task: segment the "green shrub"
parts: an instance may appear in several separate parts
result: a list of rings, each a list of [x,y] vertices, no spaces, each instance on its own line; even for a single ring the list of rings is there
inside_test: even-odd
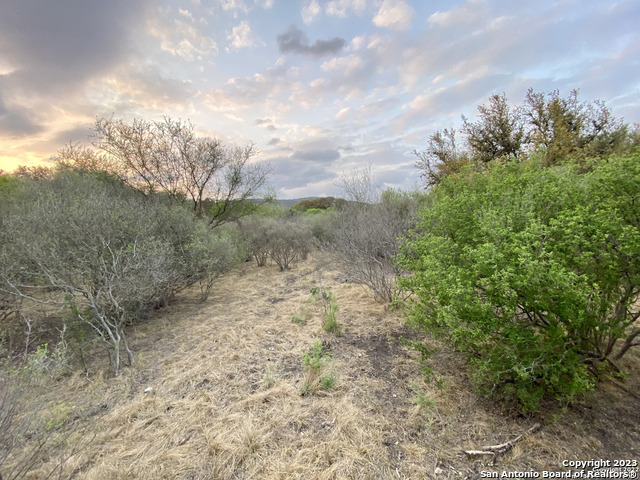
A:
[[[310,351],[303,354],[303,362],[305,373],[305,377],[300,391],[301,395],[304,395],[322,390],[329,390],[334,386],[336,378],[334,372],[330,369],[332,360],[328,352],[326,352],[321,341],[317,339]]]
[[[321,302],[325,313],[323,324],[324,330],[330,333],[339,334],[339,326],[337,321],[336,314],[339,309],[335,295],[329,288],[321,287],[315,287],[311,289],[311,293],[314,299]]]
[[[433,193],[433,205],[422,213],[420,222],[402,252],[400,263],[411,274],[400,281],[402,286],[414,294],[408,310],[410,319],[419,327],[428,328],[444,336],[458,349],[466,353],[474,379],[481,389],[517,398],[524,410],[535,410],[544,396],[570,401],[592,387],[602,362],[613,365],[632,345],[640,329],[628,331],[640,315],[636,302],[640,286],[640,217],[638,213],[638,193],[640,189],[640,155],[612,159],[596,164],[590,172],[581,175],[570,165],[542,169],[537,161],[492,166],[486,173],[462,175],[446,179]],[[619,339],[625,342],[617,349]]]

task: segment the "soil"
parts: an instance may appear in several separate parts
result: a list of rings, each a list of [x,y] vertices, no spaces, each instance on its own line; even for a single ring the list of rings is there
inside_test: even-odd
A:
[[[88,376],[78,369],[45,385],[33,399],[47,412],[62,405],[76,413],[65,418],[65,425],[76,432],[58,445],[53,445],[27,478],[45,478],[52,471],[64,478],[93,479],[139,478],[242,479],[257,478],[466,479],[485,478],[488,472],[537,472],[566,471],[562,460],[640,460],[640,402],[634,392],[640,392],[640,351],[630,351],[621,365],[629,374],[625,381],[604,379],[592,394],[567,408],[551,403],[535,415],[523,416],[515,408],[475,394],[463,357],[423,333],[407,327],[400,313],[374,301],[371,291],[348,282],[342,273],[328,269],[318,256],[294,265],[293,270],[280,273],[275,265],[259,267],[249,262],[219,280],[207,302],[199,303],[197,287],[181,294],[171,305],[156,311],[150,320],[129,330],[129,341],[136,355],[136,365],[125,367],[119,378],[112,378],[102,346],[86,352]],[[332,359],[326,366],[336,377],[334,386],[304,394],[305,371],[301,356],[310,350],[317,338]],[[318,286],[331,289],[337,298],[340,335],[327,333],[322,329],[324,309],[310,298],[310,289]],[[494,456],[469,456],[463,452],[511,441],[537,423],[542,427],[521,440],[505,453]],[[425,342],[435,351],[430,360],[431,376],[424,377],[419,353],[406,345],[403,338]],[[24,451],[15,451],[5,465],[8,470],[30,446],[26,443]]]

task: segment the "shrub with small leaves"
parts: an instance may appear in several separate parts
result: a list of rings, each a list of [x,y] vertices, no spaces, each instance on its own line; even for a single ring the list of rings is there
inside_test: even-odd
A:
[[[303,353],[303,362],[305,373],[305,377],[300,391],[301,395],[329,390],[334,386],[336,378],[334,373],[331,369],[332,359],[320,340],[317,339],[310,351]]]
[[[586,173],[571,165],[544,168],[535,160],[492,165],[485,171],[445,179],[433,192],[433,204],[425,211],[412,237],[403,249],[400,265],[412,274],[401,280],[401,285],[413,294],[409,306],[409,317],[418,326],[442,335],[467,356],[473,378],[482,390],[517,399],[524,411],[536,410],[544,397],[569,402],[592,387],[603,365],[618,370],[616,363],[631,347],[638,344],[640,310],[637,303],[640,290],[640,218],[638,214],[638,193],[640,189],[640,154],[627,157],[613,157],[597,163]]]
[[[312,297],[316,300],[321,302],[324,309],[324,317],[323,326],[324,330],[330,333],[339,334],[339,326],[337,321],[336,314],[339,309],[335,295],[328,287],[315,287],[311,289]]]

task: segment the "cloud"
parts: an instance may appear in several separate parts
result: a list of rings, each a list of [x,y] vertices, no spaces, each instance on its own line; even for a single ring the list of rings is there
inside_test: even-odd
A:
[[[247,21],[243,21],[238,25],[232,28],[232,33],[226,38],[231,41],[232,46],[237,49],[253,47],[255,41],[252,35],[251,29]]]
[[[362,14],[367,5],[367,0],[332,0],[326,4],[325,10],[328,16],[336,16],[344,19],[349,13],[351,10],[357,14]]]
[[[147,65],[132,71],[125,71],[106,77],[101,82],[92,82],[88,88],[94,91],[99,91],[105,100],[107,96],[117,103],[119,109],[125,106],[129,110],[133,108],[151,111],[165,111],[169,109],[181,110],[188,106],[193,94],[193,87],[190,81],[176,79],[165,76],[156,65]],[[102,108],[113,106],[106,103]]]
[[[232,11],[239,10],[244,12],[248,12],[248,8],[243,0],[221,0],[220,5],[224,11]]]
[[[66,115],[78,118],[84,115],[82,109],[86,109],[85,88],[90,82],[121,67],[136,58],[131,43],[140,22],[144,22],[148,12],[149,0],[132,3],[125,0],[116,0],[108,2],[86,2],[78,0],[61,0],[57,2],[21,1],[3,9],[0,19],[0,64],[2,71],[0,78],[0,138],[23,138],[29,140],[28,155],[35,155],[35,144],[41,141],[46,134],[72,122]]]
[[[274,185],[282,192],[290,192],[286,195],[289,197],[297,195],[295,192],[305,191],[312,195],[320,193],[315,185],[333,181],[339,177],[336,173],[324,165],[308,161],[293,159],[288,156],[286,157],[280,157],[270,158],[269,162],[272,167],[271,179]]]
[[[401,0],[384,0],[380,8],[374,17],[373,22],[376,26],[388,28],[394,30],[405,30],[409,28],[411,24],[413,16],[413,10],[408,4]]]
[[[17,106],[10,108],[5,107],[1,97],[0,99],[0,137],[13,138],[18,138],[36,134],[42,131],[42,127],[28,110]]]
[[[327,40],[317,40],[313,45],[309,45],[309,41],[304,32],[292,24],[286,32],[277,36],[277,40],[279,47],[281,53],[290,53],[318,57],[337,53],[345,47],[346,43],[345,39],[337,37]]]
[[[428,26],[436,26],[442,28],[450,28],[456,26],[475,24],[479,19],[480,14],[484,8],[484,4],[483,0],[471,0],[461,6],[445,11],[437,11],[428,17]]]
[[[336,57],[324,62],[321,66],[321,69],[326,72],[335,71],[344,72],[345,74],[349,74],[358,70],[362,68],[363,63],[362,58],[356,55],[350,55],[345,57]]]
[[[333,149],[311,149],[313,150],[304,151],[298,150],[293,153],[290,158],[294,160],[298,160],[314,162],[319,163],[330,163],[340,158],[340,154],[337,150]]]
[[[250,76],[230,78],[221,88],[214,88],[205,94],[205,103],[212,111],[230,113],[251,108],[256,109],[262,107],[268,115],[274,115],[291,107],[285,103],[284,95],[289,95],[298,88],[297,83],[291,79],[296,75],[294,67],[288,69],[282,62],[277,61],[275,65],[266,69],[261,73],[256,73]]]
[[[148,24],[148,33],[152,36],[160,40],[160,48],[171,55],[190,62],[201,61],[206,57],[217,54],[218,50],[216,42],[209,36],[205,34],[200,30],[192,17],[181,15],[180,17],[172,18],[163,18],[159,16],[151,19]]]
[[[311,0],[313,1],[307,3],[302,9],[301,14],[303,22],[307,25],[311,23],[321,14],[322,10],[320,6],[316,0]]]
[[[341,119],[345,117],[350,113],[351,109],[350,107],[344,107],[346,108],[342,108],[339,112],[335,114],[334,118],[337,119]]]
[[[127,0],[93,3],[75,0],[62,0],[58,2],[39,2],[27,1],[13,3],[10,8],[4,8],[0,20],[0,57],[14,68],[9,77],[19,83],[22,90],[55,91],[72,89],[91,77],[109,70],[122,61],[129,47],[130,33],[134,31],[135,22],[144,17],[147,2],[142,1],[132,5]]]

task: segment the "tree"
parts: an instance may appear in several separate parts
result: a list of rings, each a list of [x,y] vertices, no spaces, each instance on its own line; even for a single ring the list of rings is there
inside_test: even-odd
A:
[[[638,216],[637,197],[640,186],[640,158],[638,154],[628,157],[613,157],[599,163],[589,172],[581,175],[574,164],[543,168],[536,159],[491,166],[486,172],[470,173],[446,179],[433,191],[431,207],[423,211],[414,234],[402,250],[399,265],[411,274],[400,280],[401,285],[413,294],[408,315],[416,325],[442,335],[467,356],[474,379],[483,390],[517,398],[525,410],[535,410],[544,396],[570,401],[591,388],[602,365],[618,368],[615,362],[638,342],[640,331],[635,324],[640,316],[637,302],[640,291],[640,220]]]
[[[627,140],[630,134],[628,126],[614,116],[602,101],[582,102],[578,99],[578,90],[573,90],[567,98],[562,98],[557,90],[547,94],[539,93],[529,89],[526,96],[524,112],[529,128],[529,141],[531,149],[545,152],[545,165],[553,165],[569,159],[580,160],[587,158],[603,158],[614,153],[622,153]]]
[[[267,240],[270,258],[278,265],[280,271],[289,270],[294,261],[306,259],[311,245],[311,232],[308,226],[297,219],[293,218],[281,218],[276,220],[272,220],[267,231]]]
[[[612,154],[624,154],[633,152],[640,143],[637,127],[631,127],[613,116],[609,108],[602,101],[579,102],[577,90],[572,91],[567,98],[560,97],[559,92],[555,91],[545,95],[529,89],[522,107],[510,107],[505,94],[490,96],[488,104],[479,106],[479,119],[473,122],[463,116],[463,138],[459,141],[453,128],[435,132],[429,137],[428,148],[423,152],[413,151],[418,158],[415,165],[424,179],[426,188],[431,188],[441,183],[444,178],[458,174],[470,166],[476,170],[481,170],[496,160],[523,159],[532,154],[542,154],[546,166],[568,161],[579,162],[583,168],[588,169],[588,159],[604,158]]]
[[[205,199],[225,205],[209,221],[215,225],[234,219],[243,201],[259,193],[266,181],[269,169],[264,165],[249,162],[257,154],[252,144],[242,147],[227,147],[219,140],[197,136],[191,123],[166,117],[161,121],[151,122],[138,119],[129,124],[121,120],[98,118],[94,126],[94,150],[72,144],[61,150],[55,158],[60,163],[93,171],[103,170],[115,175],[126,183],[144,193],[163,192],[174,198],[188,201],[198,216],[205,216]]]
[[[394,262],[403,238],[414,225],[414,216],[422,199],[420,195],[387,189],[381,193],[378,202],[373,204],[357,203],[349,205],[330,219],[331,223],[324,248],[336,259],[338,265],[353,282],[367,286],[372,290],[376,299],[383,302],[392,302],[400,291],[397,287],[397,280],[404,272],[400,265]]]
[[[372,167],[370,163],[366,168],[359,169],[355,169],[348,173],[344,173],[341,175],[337,185],[343,192],[346,200],[357,203],[364,204],[372,204],[379,201],[381,193],[380,187],[373,183]]]
[[[518,158],[522,152],[524,136],[523,119],[518,109],[512,109],[509,105],[505,94],[491,96],[488,105],[481,105],[477,108],[481,117],[475,122],[471,122],[463,115],[463,130],[467,136],[471,156],[476,161],[484,164],[501,157],[509,158],[513,157]]]
[[[467,152],[459,147],[459,143],[456,137],[456,129],[445,129],[442,131],[438,131],[430,136],[427,150],[423,152],[414,151],[413,153],[419,158],[415,165],[420,172],[420,176],[425,180],[426,188],[430,188],[435,186],[441,182],[446,177],[460,173],[466,166],[471,165],[471,161]]]

